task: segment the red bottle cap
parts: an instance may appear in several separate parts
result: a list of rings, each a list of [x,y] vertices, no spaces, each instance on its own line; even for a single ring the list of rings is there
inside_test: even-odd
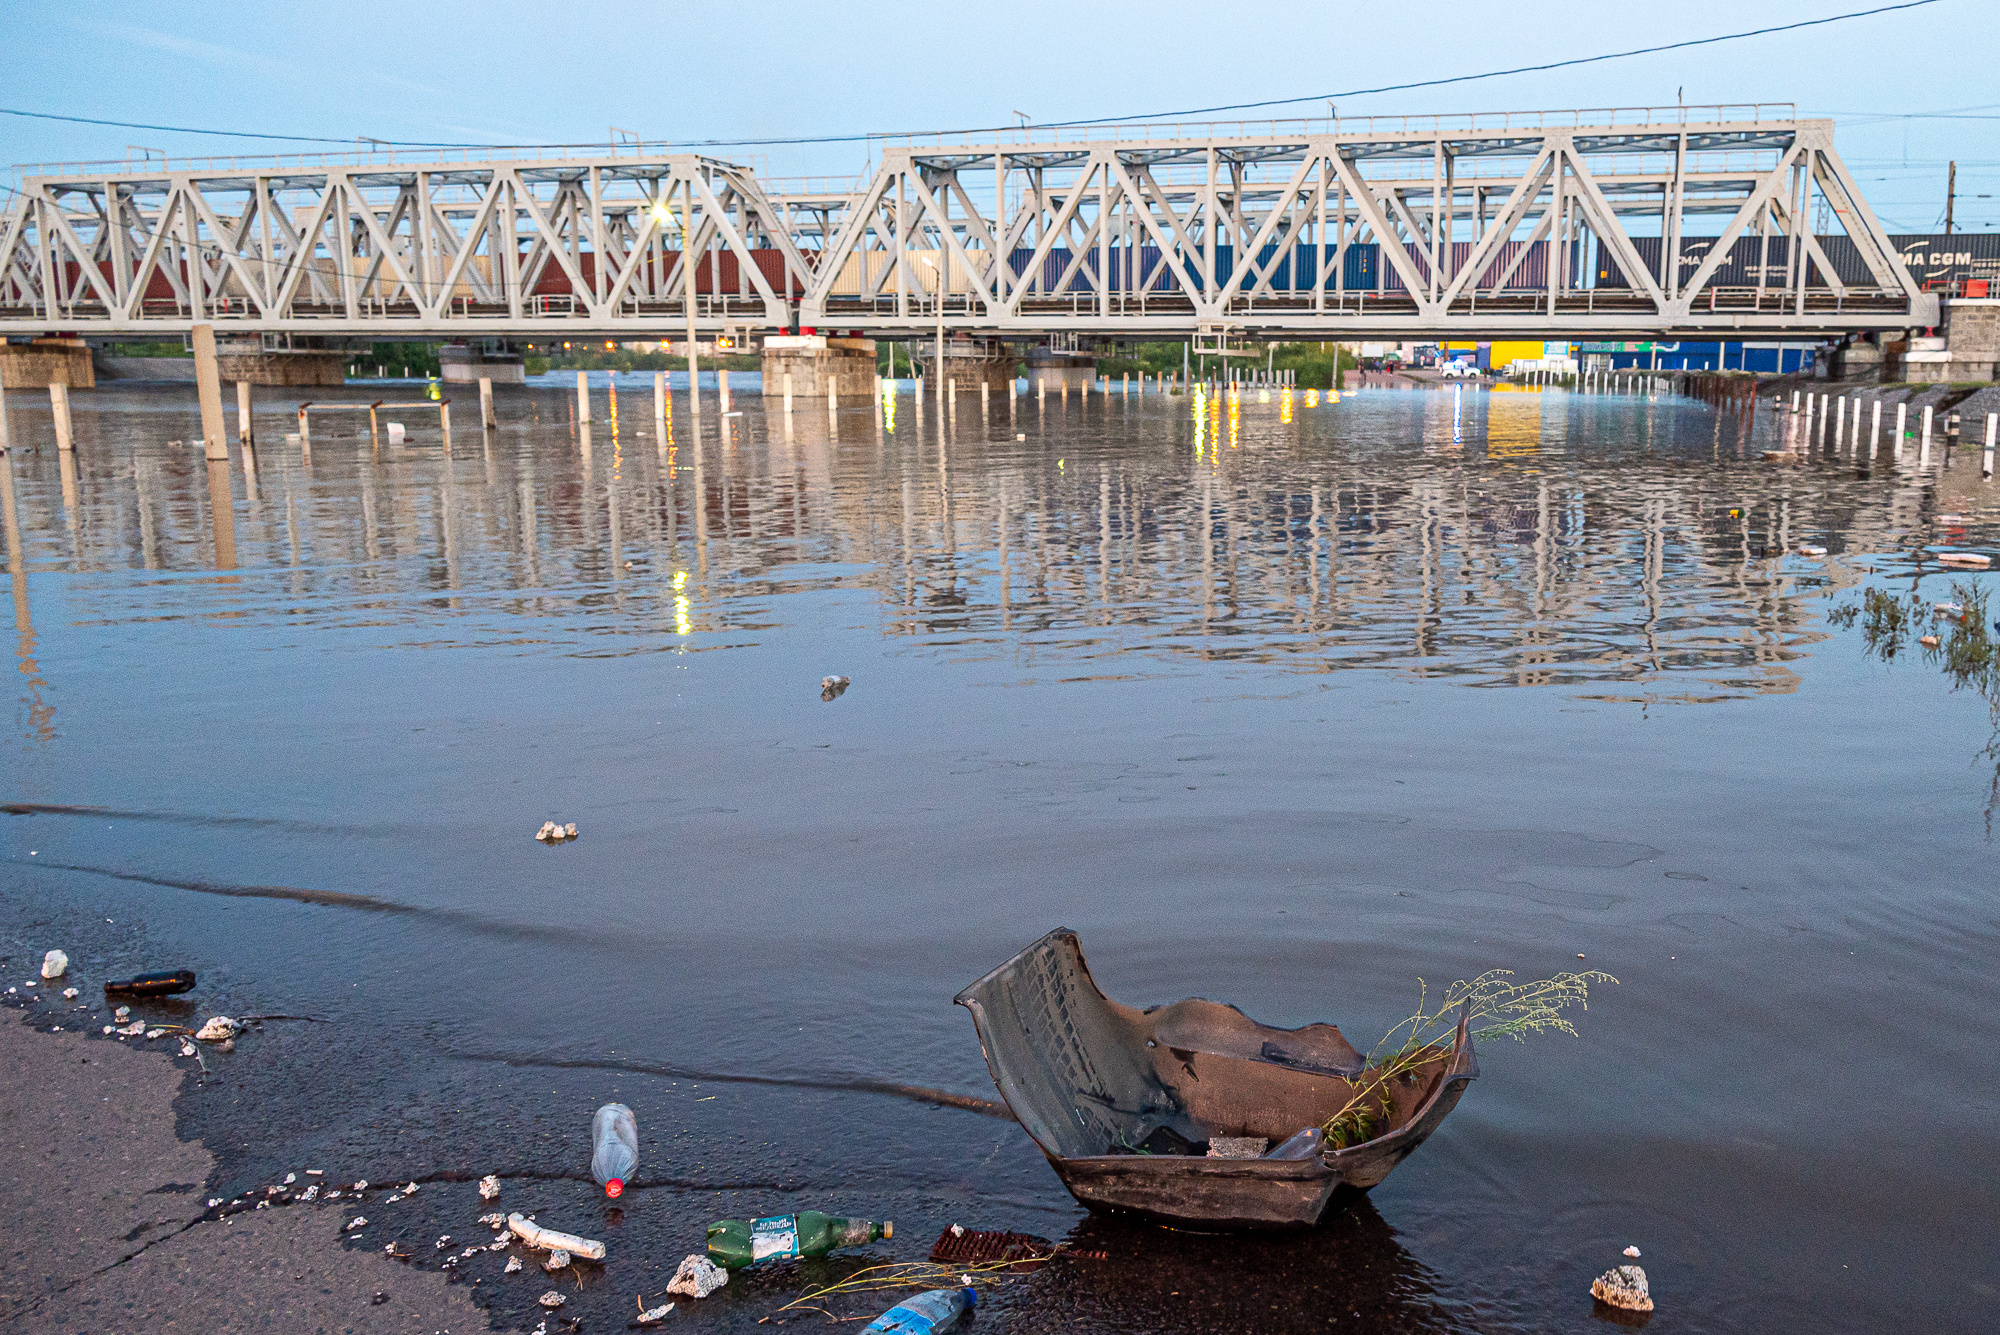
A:
[[[613,1178],[606,1181],[605,1188],[608,1197],[617,1198],[622,1194],[624,1184],[622,1180],[617,1178]]]

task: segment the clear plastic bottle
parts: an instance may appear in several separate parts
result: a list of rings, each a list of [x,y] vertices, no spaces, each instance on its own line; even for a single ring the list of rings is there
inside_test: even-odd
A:
[[[622,1195],[626,1182],[636,1170],[638,1158],[636,1120],[631,1110],[623,1104],[612,1103],[599,1107],[593,1119],[592,1137],[594,1146],[592,1165],[593,1176],[604,1187],[608,1197],[615,1199]]]
[[[865,1332],[889,1333],[893,1335],[939,1335],[957,1328],[962,1320],[976,1306],[976,1291],[969,1287],[926,1291],[905,1300],[883,1314],[865,1328]]]

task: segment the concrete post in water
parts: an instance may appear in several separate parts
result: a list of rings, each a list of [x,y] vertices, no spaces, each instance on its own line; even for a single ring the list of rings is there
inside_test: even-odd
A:
[[[193,326],[192,339],[203,437],[206,457],[210,460],[224,460],[228,457],[215,338],[212,324],[200,323]]]
[[[449,457],[452,446],[449,401],[442,401],[439,406],[442,447],[444,454]]]
[[[666,372],[655,372],[654,383],[654,415],[657,437],[663,447],[665,439],[669,397],[666,382]]]
[[[252,420],[252,386],[248,380],[238,380],[237,384],[238,442],[246,447],[254,443]]]
[[[1996,444],[1996,437],[2000,435],[2000,414],[1988,413],[1986,417],[1986,425],[1982,469],[1982,478],[1989,478],[1993,476]]]
[[[497,419],[494,407],[492,382],[490,377],[480,377],[478,381],[482,429],[489,430],[497,427]]]
[[[577,371],[576,377],[577,417],[579,424],[591,423],[591,410],[586,371]]]
[[[1036,386],[1038,406],[1045,406],[1046,394],[1046,390],[1045,377],[1037,377]]]
[[[790,371],[784,371],[782,377],[783,412],[787,415],[791,414],[793,407],[793,378]]]
[[[309,453],[310,444],[309,429],[309,403],[302,403],[297,410],[297,419],[298,431],[302,452]],[[371,409],[371,420],[374,415]]]
[[[1932,430],[1933,410],[1933,405],[1925,405],[1922,417],[1920,443],[1920,465],[1927,465],[1930,447]]]
[[[1834,443],[1837,448],[1842,444],[1846,422],[1846,408],[1847,400],[1844,396],[1836,402],[1836,420],[1834,436]]]
[[[883,377],[878,374],[873,377],[873,395],[874,415],[879,428],[884,415],[883,396]]]
[[[724,368],[718,368],[719,399],[722,410],[725,414],[730,411],[731,402],[729,388],[729,371]]]
[[[1870,440],[1870,459],[1874,458],[1877,452],[1881,427],[1881,402],[1878,397],[1873,404]]]
[[[11,442],[10,429],[7,416],[5,395],[4,390],[0,388],[0,454],[4,454],[10,447]],[[12,516],[10,511],[9,515],[10,523]]]
[[[956,381],[947,379],[945,387],[947,404],[955,418],[956,398]]]
[[[53,382],[48,386],[59,453],[71,452],[74,447],[70,415],[68,409],[68,386],[61,382]]]
[[[1906,426],[1907,404],[1898,402],[1897,406],[1892,456],[1895,460],[1900,460],[1906,435]]]
[[[827,385],[826,403],[830,424],[837,419],[837,380],[835,376],[829,375]]]

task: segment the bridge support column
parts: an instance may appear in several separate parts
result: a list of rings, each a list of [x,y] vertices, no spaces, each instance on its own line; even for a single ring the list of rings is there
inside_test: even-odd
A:
[[[832,394],[839,398],[851,399],[869,397],[872,388],[878,401],[880,380],[876,373],[876,344],[873,339],[812,335],[772,335],[765,337],[761,351],[762,369],[766,386],[776,382],[787,386],[787,412],[791,393],[817,398]]]
[[[192,337],[201,420],[206,457],[210,460],[224,460],[228,457],[220,389],[220,377],[214,329],[211,324],[203,323],[193,326]]]
[[[48,387],[59,453],[69,453],[74,447],[68,397],[68,385],[60,382],[52,382]]]

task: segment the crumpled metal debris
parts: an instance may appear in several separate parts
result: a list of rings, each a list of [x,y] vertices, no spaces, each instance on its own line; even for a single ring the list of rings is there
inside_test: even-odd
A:
[[[728,1271],[701,1254],[691,1254],[683,1260],[667,1288],[668,1293],[701,1299],[728,1283]]]

